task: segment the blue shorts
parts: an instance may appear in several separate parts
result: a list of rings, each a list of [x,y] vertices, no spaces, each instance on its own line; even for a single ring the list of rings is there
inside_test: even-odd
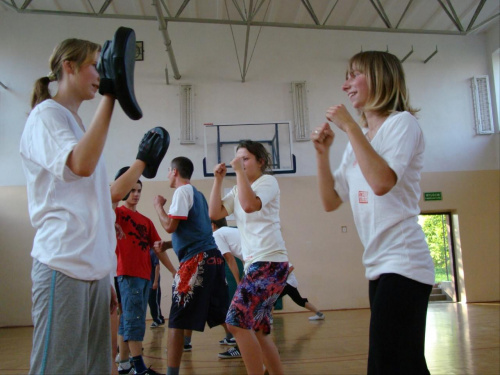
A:
[[[118,334],[123,336],[124,341],[143,341],[146,325],[145,323],[150,286],[150,280],[143,279],[138,277],[124,276],[117,276],[121,298],[122,311],[120,317]]]
[[[288,262],[255,262],[249,266],[234,295],[226,318],[226,323],[241,328],[257,331],[261,331],[265,334],[269,334],[271,330],[270,320],[273,306],[285,287],[288,274],[288,270],[289,266]]]
[[[169,328],[188,329],[203,332],[206,323],[210,328],[224,323],[227,311],[228,291],[225,275],[225,261],[218,249],[214,249],[196,254],[185,262],[181,262],[172,287],[172,302],[169,319]]]

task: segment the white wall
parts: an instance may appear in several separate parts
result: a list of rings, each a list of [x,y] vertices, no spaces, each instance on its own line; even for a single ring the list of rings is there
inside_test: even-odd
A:
[[[136,95],[144,113],[144,118],[136,122],[129,120],[117,105],[105,151],[110,182],[118,169],[134,160],[139,140],[148,129],[161,125],[169,130],[173,142],[154,182],[145,181],[145,192],[139,209],[158,224],[150,202],[155,193],[172,194],[165,183],[169,159],[179,155],[189,156],[195,163],[194,184],[208,195],[211,181],[202,177],[203,141],[203,122],[232,123],[289,120],[293,118],[290,90],[291,81],[307,80],[311,127],[323,122],[325,111],[330,105],[341,103],[349,104],[341,90],[348,58],[362,49],[388,49],[401,58],[413,48],[414,52],[404,64],[413,105],[421,108],[420,121],[427,140],[426,162],[422,180],[422,191],[443,191],[443,201],[420,203],[424,212],[451,212],[461,221],[454,234],[460,258],[460,292],[467,290],[467,300],[471,302],[500,300],[499,221],[500,204],[499,135],[477,136],[474,131],[470,79],[474,75],[491,74],[490,52],[500,47],[496,33],[468,37],[304,30],[268,28],[262,30],[245,83],[241,81],[229,26],[207,25],[169,24],[169,30],[182,79],[165,85],[164,69],[168,59],[156,22],[27,15],[0,11],[0,81],[8,86],[10,90],[0,89],[0,241],[3,268],[0,274],[0,295],[0,326],[30,324],[30,251],[34,230],[29,225],[24,179],[18,150],[20,137],[29,108],[29,96],[35,79],[48,73],[48,58],[54,46],[64,38],[77,37],[100,42],[111,39],[118,25],[132,27],[145,46],[145,61],[136,63]],[[366,281],[360,259],[362,250],[348,205],[333,213],[324,213],[317,198],[315,158],[311,142],[294,142],[294,152],[297,157],[297,175],[280,175],[283,232],[290,256],[297,269],[301,292],[322,309],[361,308],[368,306]],[[198,139],[195,145],[179,146],[179,103],[178,90],[180,84],[192,84],[195,92],[195,113]],[[337,131],[336,143],[332,152],[332,166],[337,166],[346,143],[345,135]],[[82,105],[80,115],[88,125],[98,103],[97,99]],[[286,299],[285,311],[297,311],[298,307]],[[437,44],[439,52],[426,64],[422,63],[435,49]],[[244,40],[238,29],[240,60]],[[163,281],[167,297],[169,276],[165,276]],[[348,226],[348,233],[340,234],[340,226]]]
[[[474,75],[489,74],[491,65],[485,35],[449,36],[373,33],[266,28],[262,30],[246,78],[248,82],[242,83],[229,26],[174,23],[168,25],[174,51],[182,78],[179,82],[170,77],[171,85],[166,86],[164,70],[168,57],[156,22],[16,14],[10,12],[0,12],[0,51],[0,79],[10,90],[0,89],[0,185],[25,185],[17,147],[29,107],[29,95],[35,79],[48,73],[48,58],[57,43],[66,37],[77,37],[100,42],[111,39],[117,27],[121,25],[133,28],[145,47],[145,61],[136,63],[136,95],[144,113],[144,118],[136,122],[129,120],[118,107],[115,112],[105,152],[110,179],[119,168],[133,160],[138,142],[148,129],[160,125],[170,130],[172,141],[169,157],[188,153],[196,165],[195,178],[202,177],[201,162],[204,155],[202,123],[206,122],[223,123],[293,119],[289,82],[307,80],[311,127],[323,122],[326,108],[337,103],[349,104],[341,89],[348,57],[362,49],[388,49],[399,57],[405,56],[413,46],[414,52],[404,64],[413,105],[421,108],[420,121],[427,138],[425,172],[450,171],[490,170],[499,168],[499,149],[498,134],[490,136],[475,136],[469,79]],[[180,146],[176,141],[179,137],[179,105],[178,88],[179,84],[192,84],[195,92],[195,116],[198,140],[196,145]],[[314,155],[309,141],[294,144],[298,165],[297,175],[315,175]],[[337,165],[346,142],[344,134],[338,134],[331,164]],[[88,124],[99,99],[82,104],[80,114]],[[241,61],[244,43],[242,29],[235,28]],[[164,180],[168,163],[164,163],[156,180]],[[437,47],[439,51],[427,64],[422,63]]]

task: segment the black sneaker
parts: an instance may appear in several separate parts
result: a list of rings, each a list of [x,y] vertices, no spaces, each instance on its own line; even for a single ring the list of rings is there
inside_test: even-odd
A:
[[[162,323],[152,322],[150,326],[150,328],[158,328],[164,325],[164,323]]]
[[[221,358],[225,359],[228,358],[241,358],[241,354],[238,348],[236,347],[232,348],[231,347],[228,351],[221,353],[218,354],[218,357]]]
[[[219,341],[219,344],[222,345],[235,346],[237,343],[234,337],[229,339],[225,338]]]
[[[192,351],[192,347],[191,343],[189,344],[185,344],[183,348],[184,353],[185,352],[189,352]]]
[[[134,374],[135,372],[134,373],[134,368],[132,367],[126,370],[122,369],[121,368],[119,365],[118,370],[118,374]]]

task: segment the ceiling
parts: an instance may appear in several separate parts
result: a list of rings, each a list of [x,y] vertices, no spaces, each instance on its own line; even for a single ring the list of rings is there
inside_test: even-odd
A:
[[[247,36],[252,27],[271,27],[401,33],[460,35],[483,32],[500,21],[500,0],[494,0],[113,0],[0,0],[0,11],[13,12],[24,14],[44,14],[101,18],[148,20],[160,25],[176,79],[175,57],[172,50],[168,48],[170,42],[167,29],[168,23],[178,22],[238,25],[247,27]],[[243,81],[247,67],[245,63],[241,71]],[[245,46],[245,56],[249,50],[248,39]]]
[[[406,33],[448,34],[463,35],[483,30],[499,20],[500,4],[499,0],[264,0],[70,0],[0,0],[0,10],[31,14],[54,14],[64,16],[82,16],[102,18],[136,19],[157,21],[158,13],[155,3],[158,3],[166,22],[188,22],[259,26],[340,30],[349,30]]]

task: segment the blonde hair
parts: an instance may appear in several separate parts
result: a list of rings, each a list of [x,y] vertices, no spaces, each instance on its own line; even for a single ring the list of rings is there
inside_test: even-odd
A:
[[[405,81],[405,76],[401,62],[396,56],[387,52],[377,51],[365,51],[355,55],[349,60],[348,77],[354,71],[358,71],[366,76],[367,84],[369,92],[367,101],[361,111],[361,115],[362,125],[366,127],[366,118],[364,112],[371,111],[387,116],[396,111],[408,111],[414,116],[419,109],[412,108],[409,103],[409,95]]]
[[[97,52],[100,52],[101,48],[99,44],[84,40],[71,38],[65,40],[55,47],[49,61],[50,71],[48,75],[40,78],[35,82],[31,98],[31,108],[34,108],[38,104],[52,97],[49,90],[49,83],[56,80],[59,81],[62,77],[62,66],[64,61],[70,61],[75,63],[76,71]]]

